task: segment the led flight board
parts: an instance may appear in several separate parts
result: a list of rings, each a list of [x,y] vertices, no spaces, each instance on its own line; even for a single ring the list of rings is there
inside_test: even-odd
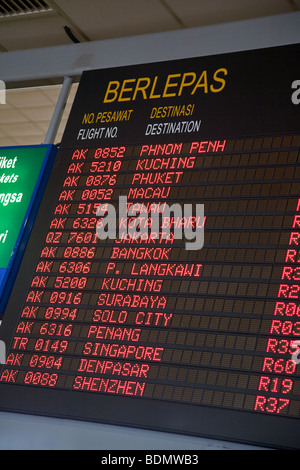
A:
[[[55,146],[41,145],[42,146],[4,147],[0,148],[0,317],[4,311],[26,243],[42,194],[45,182],[57,150]]]
[[[300,207],[299,126],[299,44],[281,47],[92,71],[83,73],[62,141],[8,305],[1,330],[1,339],[7,344],[7,360],[0,373],[0,409],[182,433],[281,448],[300,448],[300,389],[298,345],[300,339],[299,272]]]

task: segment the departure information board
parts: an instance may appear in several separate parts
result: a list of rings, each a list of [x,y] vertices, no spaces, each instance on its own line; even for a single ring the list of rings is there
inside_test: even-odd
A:
[[[281,448],[299,448],[300,380],[299,376],[300,310],[299,301],[300,179],[299,156],[299,104],[300,98],[299,45],[92,71],[83,73],[62,141],[10,299],[1,329],[1,339],[7,346],[7,360],[0,373],[0,409],[175,432]]]
[[[55,146],[43,145],[42,146],[4,147],[0,148],[0,319],[5,307],[9,293],[12,286],[23,251],[26,245],[27,233],[32,227],[32,222],[41,198],[43,187],[43,181],[49,171],[57,150]]]

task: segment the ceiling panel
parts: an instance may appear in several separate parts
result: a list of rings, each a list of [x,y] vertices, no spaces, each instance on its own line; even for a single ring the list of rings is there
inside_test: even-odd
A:
[[[42,11],[46,11],[50,8],[44,0],[36,0],[32,1],[24,0],[23,1],[17,0],[2,0],[0,3],[0,17],[15,16],[21,14],[35,13],[39,13]]]
[[[46,14],[45,16],[26,16],[19,18],[13,18],[5,20],[0,19],[0,44],[5,51],[11,51],[52,46],[63,44],[69,44],[73,42],[66,36],[64,29],[65,22],[64,19],[56,15],[50,15]]]
[[[179,27],[178,23],[167,8],[164,3],[159,0],[89,0],[84,2],[81,0],[59,0],[54,3],[59,6],[70,20],[84,32],[90,40],[97,40],[111,38],[158,32],[171,30]]]
[[[168,3],[174,11],[182,20],[187,27],[193,27],[205,25],[236,21],[265,16],[288,13],[294,11],[294,9],[288,0],[230,0],[226,1],[222,0],[168,0]]]
[[[6,103],[11,106],[15,108],[27,108],[51,105],[55,105],[55,98],[52,99],[43,93],[43,88],[28,88],[26,89],[7,90],[6,97]],[[56,86],[55,88],[58,96],[59,91]]]
[[[17,110],[13,108],[9,108],[8,105],[1,105],[0,110],[0,130],[4,124],[12,124],[18,122],[22,122],[24,121],[24,117],[18,112],[15,111]]]
[[[75,38],[81,42],[146,34],[248,19],[287,13],[300,9],[300,0],[106,0],[45,0],[51,8],[51,11],[20,15],[9,18],[0,18],[0,51],[11,51],[71,44]],[[46,87],[32,88],[7,91],[6,105],[0,105],[0,145],[40,144],[44,141],[61,87],[60,85]],[[75,91],[77,85],[73,85],[72,89],[57,136],[56,142],[60,141]],[[66,25],[73,34],[73,38],[65,32]]]
[[[10,51],[58,45],[71,44],[75,38],[81,42],[130,36],[174,30],[187,27],[193,27],[274,15],[291,12],[300,9],[300,0],[155,0],[46,0],[52,10],[43,13],[25,14],[8,18],[0,18],[0,51]],[[73,40],[64,30],[65,25],[73,32]]]
[[[16,90],[8,90],[6,94],[6,104],[1,104],[0,109],[0,146],[23,145],[30,145],[41,144],[44,142],[61,88],[60,84],[52,86],[27,88]],[[56,137],[55,143],[59,143],[61,139],[63,132],[72,104],[78,85],[73,83]]]

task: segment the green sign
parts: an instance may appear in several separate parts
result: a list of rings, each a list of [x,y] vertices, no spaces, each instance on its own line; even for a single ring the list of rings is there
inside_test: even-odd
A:
[[[20,256],[18,250],[29,221],[33,214],[36,202],[47,167],[47,163],[52,159],[48,158],[56,152],[56,148],[52,146],[42,145],[43,146],[17,147],[12,147],[0,148],[0,297],[4,292],[6,282],[12,283],[11,272],[17,255]]]

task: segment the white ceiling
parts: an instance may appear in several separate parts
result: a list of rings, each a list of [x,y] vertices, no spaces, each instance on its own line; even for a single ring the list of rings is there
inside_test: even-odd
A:
[[[2,51],[9,51],[73,43],[65,32],[64,26],[68,26],[72,31],[75,37],[82,42],[159,32],[248,19],[287,13],[295,11],[300,9],[300,0],[294,0],[54,0],[44,0],[52,10],[33,14],[25,14],[8,18],[0,17],[0,46]],[[0,6],[9,3],[28,3],[28,0],[5,0],[0,2]]]
[[[43,144],[47,133],[47,132],[61,88],[60,84],[59,85],[48,86],[7,90],[6,95],[6,104],[0,104],[0,146],[27,145]],[[63,115],[59,128],[56,135],[55,143],[59,143],[61,139],[75,94],[77,88],[77,84],[73,84]]]
[[[9,5],[22,4],[24,8],[39,2],[38,0],[0,0],[0,53],[28,49],[71,44],[76,40],[82,42],[116,38],[175,30],[282,14],[300,10],[300,0],[54,0],[43,0],[49,7],[47,11],[28,12],[19,15],[5,16],[1,11]],[[43,143],[60,89],[60,85],[12,90],[6,90],[6,104],[0,104],[0,146]],[[64,128],[77,85],[74,83],[56,139],[59,143]],[[65,27],[70,29],[73,39],[67,34]]]

